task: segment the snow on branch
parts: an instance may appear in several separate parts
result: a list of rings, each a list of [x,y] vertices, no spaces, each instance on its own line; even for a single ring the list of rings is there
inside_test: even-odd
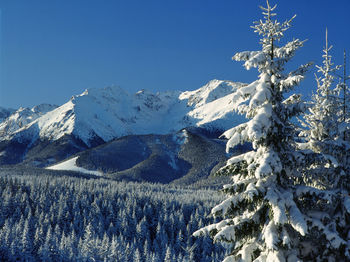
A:
[[[298,232],[303,236],[305,236],[308,231],[308,228],[305,219],[304,215],[300,212],[299,208],[298,208],[295,203],[291,198],[288,204],[287,202],[287,206],[289,206],[289,212],[290,216],[289,217],[291,226]]]
[[[309,70],[309,69],[313,64],[313,62],[310,62],[305,64],[300,66],[300,67],[293,71],[289,73],[289,76],[296,75],[305,75]]]
[[[259,193],[255,187],[251,182],[247,187],[244,193],[233,196],[228,198],[218,205],[213,208],[211,212],[215,217],[218,214],[225,216],[230,208],[234,208],[238,206],[242,201],[253,201],[255,196],[257,196]]]
[[[306,77],[303,75],[292,75],[290,76],[289,76],[285,79],[280,81],[282,87],[290,88],[294,86],[301,84],[299,83]]]
[[[274,51],[274,56],[277,58],[282,58],[284,59],[292,57],[295,55],[295,51],[301,47],[302,47],[305,41],[306,40],[302,41],[298,39],[296,39],[292,41],[287,43],[286,45],[279,48],[275,48]]]
[[[232,60],[237,61],[245,61],[244,66],[247,70],[250,70],[251,68],[255,68],[259,66],[261,64],[265,63],[265,62],[267,58],[265,53],[261,51],[243,51],[245,52],[240,52],[235,54],[232,58]]]
[[[261,76],[260,80],[256,86],[254,95],[253,93],[249,105],[249,107],[252,108],[259,106],[265,103],[271,99],[270,79],[268,75],[263,73]]]
[[[275,224],[279,225],[283,225],[287,223],[288,221],[286,214],[287,213],[286,211],[285,202],[281,197],[279,193],[273,188],[269,188],[265,197],[269,202],[272,207],[273,215],[273,220]]]
[[[277,230],[277,228],[273,220],[272,219],[264,229],[263,232],[263,238],[265,241],[265,242],[267,249],[272,250],[277,250],[277,243],[279,240]]]

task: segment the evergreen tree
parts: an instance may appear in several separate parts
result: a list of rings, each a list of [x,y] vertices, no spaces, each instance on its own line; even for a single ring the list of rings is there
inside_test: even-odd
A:
[[[117,238],[113,236],[111,241],[110,248],[108,256],[108,259],[106,260],[113,261],[118,261],[118,259],[121,259],[121,254],[117,254],[119,253],[118,250],[118,245]]]
[[[350,76],[347,76],[346,67],[346,53],[344,49],[343,75],[340,78],[340,82],[337,86],[338,92],[342,95],[341,102],[341,107],[339,117],[339,124],[338,143],[337,158],[339,165],[345,174],[342,174],[341,182],[342,184],[341,186],[349,191],[350,191],[350,178],[348,174],[350,174],[350,98],[349,87],[346,81],[350,79]]]
[[[333,47],[328,45],[328,32],[326,28],[326,44],[323,53],[323,66],[317,66],[318,71],[322,76],[316,76],[317,89],[316,92],[312,97],[311,106],[308,113],[304,114],[304,121],[301,122],[305,129],[299,134],[306,139],[306,148],[311,149],[312,151],[322,155],[323,161],[320,161],[307,170],[306,184],[314,186],[321,189],[328,189],[332,187],[336,187],[339,183],[342,175],[346,175],[339,166],[339,164],[346,163],[343,152],[343,147],[350,147],[340,140],[342,136],[339,127],[342,117],[339,113],[342,109],[338,89],[334,87],[335,75],[340,66],[334,66],[330,52]]]
[[[143,260],[139,249],[137,247],[133,255],[133,259],[132,261],[138,262],[142,262]]]
[[[54,232],[54,231],[50,225],[49,227],[44,244],[45,250],[47,253],[46,255],[50,258],[49,261],[54,261],[58,260],[58,244],[57,237]],[[48,260],[43,260],[46,261]]]
[[[94,255],[95,247],[95,235],[93,229],[93,227],[91,223],[88,223],[85,229],[85,233],[84,234],[81,249],[82,256],[88,258],[93,256]]]
[[[306,137],[308,148],[322,155],[325,160],[329,160],[329,163],[322,161],[313,165],[307,171],[309,175],[306,184],[312,184],[315,188],[313,194],[309,194],[303,202],[309,201],[309,205],[304,211],[308,215],[317,214],[317,219],[311,221],[310,231],[314,238],[308,238],[308,244],[317,247],[312,257],[320,260],[341,260],[345,258],[350,259],[349,249],[350,215],[350,200],[349,195],[350,189],[349,185],[350,157],[349,152],[350,148],[350,144],[347,140],[347,131],[349,128],[347,121],[346,102],[346,86],[343,90],[344,99],[342,100],[339,95],[341,90],[345,86],[340,86],[333,88],[336,71],[340,68],[334,67],[329,52],[327,32],[326,33],[326,45],[323,56],[323,66],[318,66],[318,70],[322,77],[316,77],[317,83],[317,93],[313,97],[313,103],[309,113],[305,115],[305,126],[308,128],[303,133]]]
[[[165,255],[164,262],[173,262],[172,257],[172,251],[170,246],[169,245],[166,249]]]
[[[339,91],[342,95],[342,102],[341,119],[339,127],[340,129],[340,134],[342,135],[342,139],[345,141],[349,141],[350,139],[350,129],[349,125],[350,121],[350,100],[349,87],[346,81],[350,79],[350,75],[348,76],[347,77],[346,56],[346,52],[344,49],[343,75],[344,76],[339,76],[341,81],[340,82],[337,87]]]
[[[161,262],[161,260],[159,256],[159,253],[153,253],[152,257],[151,262]]]
[[[33,245],[33,241],[32,234],[30,231],[29,222],[31,220],[27,219],[25,222],[25,223],[22,235],[22,244],[21,242],[23,258],[30,260],[31,257],[34,249]]]
[[[60,256],[62,259],[67,258],[69,258],[69,256],[72,251],[71,252],[70,240],[69,236],[67,237],[65,236],[63,232],[62,232],[59,243],[59,250]]]
[[[150,256],[151,251],[150,248],[149,241],[150,240],[146,239],[143,247],[143,257],[146,258],[149,254]]]
[[[10,223],[8,219],[6,219],[4,224],[1,230],[1,236],[2,234],[1,241],[1,242],[6,249],[8,249],[10,246],[12,241],[11,236],[11,227]]]
[[[325,147],[318,145],[326,140],[333,140],[339,135],[338,129],[339,115],[338,113],[341,109],[338,92],[335,88],[333,88],[336,72],[339,68],[339,66],[333,67],[333,63],[331,59],[330,51],[333,47],[328,45],[328,32],[326,28],[326,45],[323,51],[323,66],[316,66],[321,76],[316,75],[317,91],[312,97],[312,105],[309,109],[309,113],[304,114],[305,121],[303,125],[308,128],[301,133],[305,135],[312,151],[323,152]]]
[[[107,233],[105,232],[103,236],[103,239],[102,239],[100,248],[98,249],[99,253],[99,256],[102,258],[104,258],[108,256],[108,253],[110,249],[110,243]]]
[[[272,7],[267,0],[267,8],[262,7],[264,18],[255,23],[253,27],[256,33],[262,36],[260,43],[262,47],[260,51],[249,51],[238,53],[232,57],[235,61],[245,61],[244,66],[248,69],[255,67],[259,69],[259,79],[248,85],[241,87],[233,97],[233,102],[237,111],[247,117],[249,121],[226,131],[223,135],[228,139],[227,146],[227,151],[241,143],[248,142],[252,143],[253,150],[229,159],[226,167],[219,172],[232,176],[233,184],[225,185],[223,191],[229,196],[225,201],[213,208],[212,214],[218,217],[222,215],[225,219],[218,223],[210,225],[195,232],[195,237],[208,232],[213,236],[215,241],[222,241],[231,245],[230,255],[223,261],[297,261],[303,259],[308,260],[321,250],[320,246],[306,248],[315,231],[320,236],[333,248],[340,250],[343,243],[337,234],[327,235],[332,232],[318,224],[318,220],[311,214],[307,212],[307,208],[313,204],[314,197],[308,204],[308,197],[314,193],[324,201],[326,196],[321,197],[322,193],[311,187],[306,187],[304,181],[307,174],[305,170],[318,160],[315,154],[309,154],[302,150],[298,150],[296,144],[296,129],[290,119],[304,110],[304,105],[301,101],[299,95],[286,95],[302,80],[310,64],[304,65],[289,73],[285,72],[286,63],[290,61],[298,48],[303,47],[303,41],[296,39],[281,46],[279,44],[284,35],[285,31],[289,29],[294,18],[281,23],[273,19],[276,6]]]

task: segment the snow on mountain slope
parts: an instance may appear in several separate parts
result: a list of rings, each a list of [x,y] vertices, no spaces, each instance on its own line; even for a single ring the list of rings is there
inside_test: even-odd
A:
[[[57,106],[48,104],[42,104],[29,109],[31,108],[24,108],[22,107],[17,110],[13,110],[0,124],[0,136],[7,138],[17,131],[18,130],[24,127],[53,109],[57,108]]]
[[[197,120],[196,125],[197,126],[209,128],[210,127],[223,130],[238,124],[243,121],[243,117],[238,115],[234,112],[233,107],[232,101],[234,94],[232,93],[222,97],[218,98],[213,101],[203,105],[204,106],[196,107],[187,114],[192,118]]]
[[[13,109],[9,109],[1,107],[0,108],[0,123],[2,122],[14,112],[16,111]]]
[[[76,161],[78,158],[79,157],[75,157],[61,163],[48,167],[47,168],[47,169],[54,170],[66,170],[79,172],[83,173],[88,174],[99,176],[103,175],[103,173],[98,171],[94,171],[88,170],[84,168],[79,167],[76,165]]]
[[[182,100],[187,101],[188,106],[192,107],[190,111],[187,112],[187,117],[193,120],[192,125],[200,127],[219,129],[224,130],[240,123],[243,121],[243,117],[236,114],[233,109],[232,100],[234,92],[239,88],[246,84],[229,81],[217,80],[211,80],[209,83],[196,90],[183,92],[179,97]]]
[[[241,118],[234,114],[230,102],[233,92],[244,84],[227,81],[213,80],[198,90],[183,92],[175,91],[171,92],[153,93],[143,90],[134,94],[130,94],[118,87],[109,87],[101,89],[88,89],[80,95],[73,96],[70,101],[59,107],[42,114],[40,110],[36,113],[34,109],[20,109],[0,125],[0,141],[16,138],[20,140],[24,138],[34,140],[38,138],[50,140],[57,140],[66,135],[72,135],[82,141],[88,146],[96,138],[109,141],[115,138],[131,134],[166,134],[190,126],[196,126],[208,128],[226,129],[241,122]]]
[[[228,95],[236,90],[245,84],[228,81],[218,80],[212,80],[202,87],[196,90],[192,91],[186,91],[181,94],[179,98],[183,100],[187,98],[189,106],[194,106],[198,107],[211,102],[217,99]]]
[[[130,95],[123,90],[117,87],[109,87],[102,89],[93,89],[87,90],[80,95],[72,97],[70,101],[58,108],[38,119],[31,124],[31,128],[35,129],[36,125],[40,131],[39,136],[42,138],[47,138],[51,140],[56,140],[67,134],[71,134],[78,138],[89,146],[92,139],[98,137],[106,141],[108,141],[114,138],[135,133],[144,134],[156,132],[162,133],[170,131],[168,126],[158,122],[163,119],[169,110],[169,106],[174,104],[175,95],[169,96],[162,94],[155,95],[144,91],[140,91],[134,95]]]

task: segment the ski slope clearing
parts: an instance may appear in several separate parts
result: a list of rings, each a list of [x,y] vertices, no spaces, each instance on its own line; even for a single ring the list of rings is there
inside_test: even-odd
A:
[[[79,157],[75,157],[68,160],[52,166],[48,167],[47,168],[47,169],[54,170],[58,170],[73,171],[82,173],[87,174],[98,176],[102,176],[103,174],[102,172],[98,171],[88,170],[84,168],[79,167],[76,165],[76,161],[78,158]]]

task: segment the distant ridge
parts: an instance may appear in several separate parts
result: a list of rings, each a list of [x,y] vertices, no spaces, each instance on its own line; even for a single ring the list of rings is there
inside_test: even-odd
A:
[[[245,84],[219,80],[213,80],[197,90],[182,92],[178,91],[151,93],[146,90],[142,90],[134,94],[130,94],[119,87],[108,87],[100,89],[87,89],[82,94],[74,96],[66,103],[60,106],[47,105],[43,104],[31,109],[21,108],[16,111],[12,111],[0,122],[0,164],[17,164],[21,163],[37,166],[47,166],[61,161],[74,154],[126,135],[145,135],[149,134],[166,135],[191,126],[219,132],[242,122],[242,118],[234,113],[231,101],[234,92]]]

